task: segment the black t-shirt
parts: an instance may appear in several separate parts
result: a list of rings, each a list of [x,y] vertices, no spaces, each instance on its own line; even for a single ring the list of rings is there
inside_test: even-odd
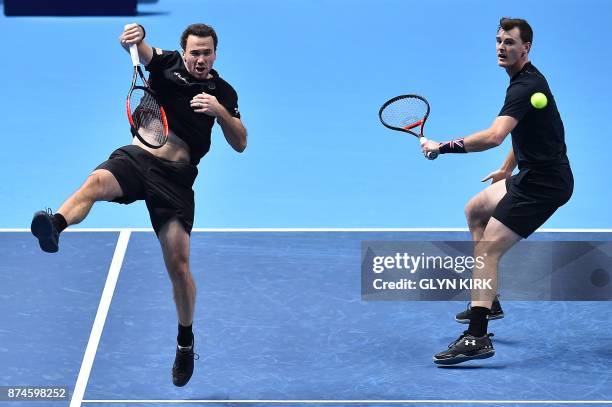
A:
[[[511,133],[514,153],[519,169],[526,168],[540,168],[569,163],[566,153],[566,147],[564,135],[564,127],[553,96],[545,78],[529,61],[521,71],[512,77],[506,93],[505,103],[498,116],[510,116],[519,121]],[[537,109],[531,105],[530,97],[536,92],[540,92],[546,95],[548,103],[544,109]]]
[[[205,92],[216,97],[220,104],[224,106],[233,117],[240,118],[238,107],[238,97],[236,92],[229,83],[222,79],[214,69],[210,71],[212,79],[201,81],[192,76],[185,67],[181,54],[177,51],[162,51],[161,55],[154,50],[153,57],[145,69],[151,73],[148,80],[150,86],[155,92],[166,113],[169,127],[175,134],[187,143],[191,151],[191,163],[197,165],[202,157],[209,151],[211,142],[211,131],[214,124],[214,117],[201,113],[195,113],[190,105],[191,98],[200,93]]]

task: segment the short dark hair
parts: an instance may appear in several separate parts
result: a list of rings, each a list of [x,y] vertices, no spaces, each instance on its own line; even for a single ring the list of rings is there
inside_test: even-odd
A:
[[[511,18],[506,17],[502,17],[499,22],[498,31],[502,28],[505,32],[517,27],[519,28],[521,41],[524,43],[527,42],[532,43],[533,39],[533,31],[531,27],[527,21],[523,19]]]
[[[212,37],[215,51],[216,51],[218,42],[218,38],[216,32],[212,27],[205,24],[198,24],[190,24],[182,33],[180,41],[182,50],[185,50],[188,36],[193,35],[199,37]]]

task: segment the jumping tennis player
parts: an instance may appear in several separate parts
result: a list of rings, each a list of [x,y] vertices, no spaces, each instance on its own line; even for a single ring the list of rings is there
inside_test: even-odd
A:
[[[512,149],[500,169],[489,174],[483,181],[492,180],[492,184],[470,200],[466,207],[466,216],[470,232],[475,243],[475,257],[486,254],[484,269],[473,269],[473,279],[492,279],[497,285],[497,269],[500,258],[521,238],[526,238],[545,222],[556,210],[570,199],[573,191],[573,176],[566,153],[563,124],[554,99],[545,78],[529,60],[528,55],[532,46],[533,32],[527,21],[520,19],[501,18],[496,37],[498,65],[505,69],[510,78],[504,105],[490,128],[465,137],[441,143],[430,140],[422,146],[423,153],[434,152],[440,154],[478,152],[499,146],[510,132],[512,137]],[[494,355],[494,349],[488,333],[488,320],[503,317],[495,289],[472,291],[471,307],[455,317],[460,322],[469,322],[469,328],[445,350],[435,355],[433,359],[436,364],[450,365],[474,359],[484,359]],[[531,96],[536,93],[543,93],[548,101],[544,107],[536,108],[531,103]],[[512,172],[518,163],[519,173],[512,177]]]
[[[160,149],[150,149],[134,137],[132,144],[116,149],[107,161],[98,166],[75,193],[65,201],[56,213],[42,211],[35,213],[30,231],[39,239],[40,248],[47,252],[58,252],[59,235],[67,226],[79,223],[85,218],[95,201],[109,201],[126,204],[139,200],[146,202],[152,225],[161,245],[165,264],[173,286],[174,299],[178,316],[178,334],[175,360],[172,371],[173,383],[177,386],[184,386],[191,378],[194,367],[194,338],[192,330],[196,291],[189,264],[190,235],[194,219],[194,194],[192,187],[198,172],[196,165],[209,150],[211,142],[211,130],[216,119],[229,145],[238,152],[243,152],[247,144],[247,132],[240,119],[237,92],[213,69],[218,41],[216,33],[212,27],[202,24],[194,24],[187,27],[180,38],[182,51],[163,51],[144,42],[145,30],[141,25],[130,24],[119,37],[120,44],[127,50],[131,44],[137,44],[140,60],[150,73],[149,82],[166,112],[170,129],[168,142]]]

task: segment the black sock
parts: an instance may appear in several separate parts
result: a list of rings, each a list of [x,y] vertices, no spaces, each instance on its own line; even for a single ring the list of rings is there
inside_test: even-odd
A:
[[[490,309],[483,307],[475,306],[477,307],[471,307],[470,311],[471,313],[469,325],[467,332],[471,335],[477,337],[481,337],[487,334],[488,322],[487,316],[490,312]]]
[[[178,327],[178,332],[177,341],[180,347],[188,347],[192,346],[193,342],[193,340],[192,325],[186,326],[182,326],[179,322]]]
[[[56,230],[60,233],[67,227],[67,222],[63,216],[64,215],[58,214],[60,213],[55,213],[52,217],[52,222]]]

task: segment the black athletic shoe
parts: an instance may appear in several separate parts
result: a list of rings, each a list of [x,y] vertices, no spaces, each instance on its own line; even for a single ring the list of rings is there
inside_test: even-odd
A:
[[[494,335],[491,333],[479,338],[469,335],[466,330],[460,337],[449,345],[447,350],[440,352],[433,356],[433,360],[435,364],[444,365],[452,365],[475,359],[485,359],[493,356],[495,353],[490,337]]]
[[[58,252],[59,234],[54,225],[52,219],[52,213],[50,209],[46,211],[39,211],[35,213],[31,225],[31,231],[34,236],[38,238],[41,249],[46,252],[53,253]]]
[[[493,320],[500,319],[504,318],[504,313],[501,307],[498,296],[496,296],[492,304],[492,307],[487,317],[488,320]],[[468,308],[466,310],[456,314],[455,319],[458,323],[469,324],[470,320],[471,312],[471,306],[472,305],[468,304]]]
[[[173,385],[180,387],[185,386],[189,381],[193,373],[194,367],[194,360],[199,359],[199,355],[193,352],[194,346],[192,341],[192,346],[187,348],[181,347],[177,345],[174,364],[172,369]]]

